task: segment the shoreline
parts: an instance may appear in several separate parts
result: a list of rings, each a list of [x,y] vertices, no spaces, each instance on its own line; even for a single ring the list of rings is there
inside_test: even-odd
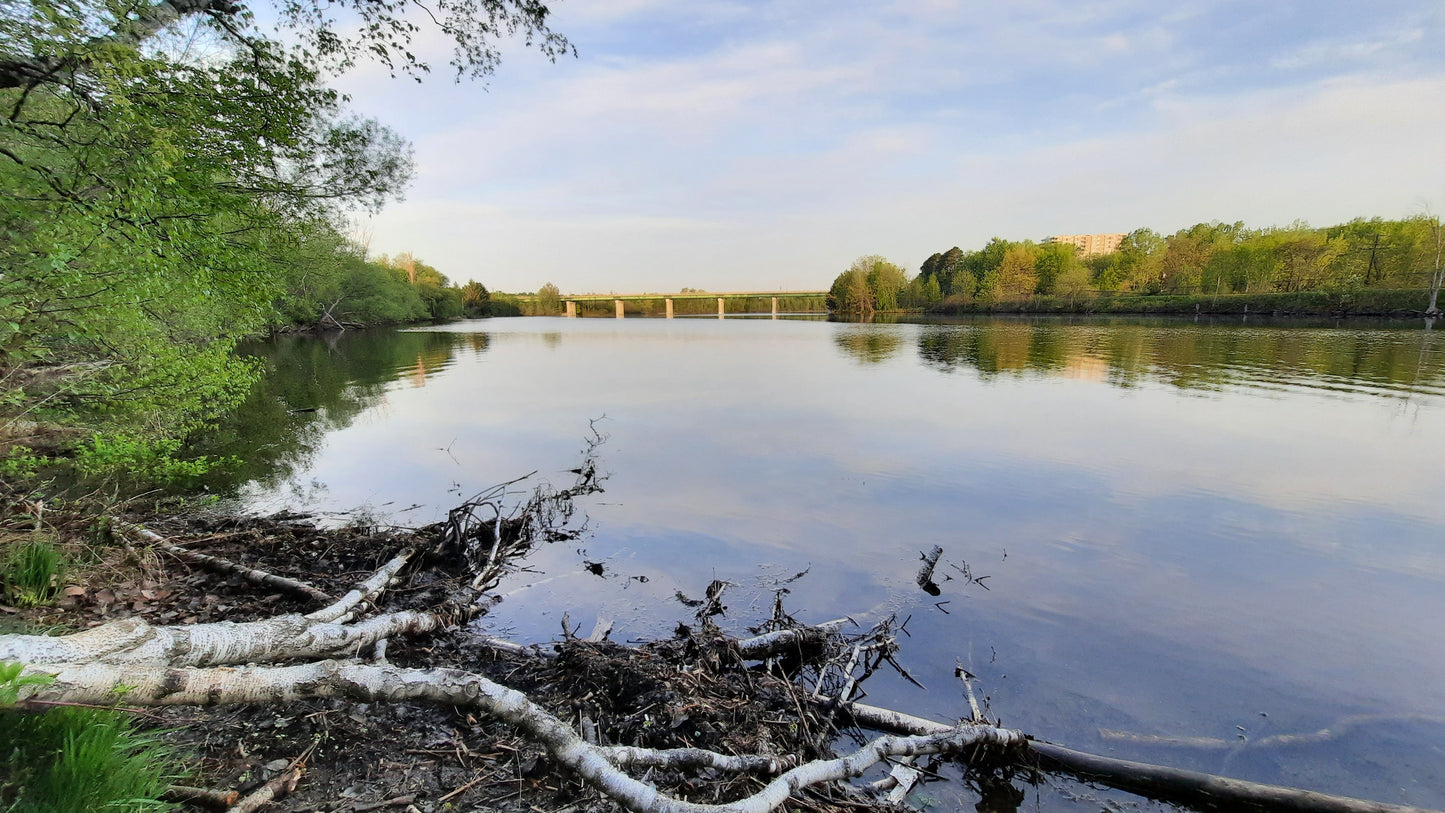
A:
[[[1131,294],[1070,298],[1051,296],[1019,301],[992,303],[947,303],[921,311],[929,315],[1003,314],[1016,313],[1070,315],[1241,315],[1407,318],[1426,316],[1427,291],[1410,289],[1346,292],[1307,291],[1303,292],[1205,295]]]

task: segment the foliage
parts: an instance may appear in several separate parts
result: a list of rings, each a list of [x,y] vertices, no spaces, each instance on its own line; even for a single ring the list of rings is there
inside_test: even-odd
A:
[[[834,279],[827,298],[827,306],[829,311],[858,316],[868,316],[877,311],[895,311],[899,309],[902,301],[908,299],[910,281],[902,268],[877,255],[867,255],[856,259],[850,267]]]
[[[1445,253],[1436,220],[1426,216],[1401,220],[1361,219],[1319,230],[1298,222],[1285,227],[1249,229],[1242,222],[1197,224],[1164,237],[1144,227],[1124,236],[1116,252],[1080,257],[1070,244],[992,239],[981,249],[967,252],[955,247],[927,258],[904,301],[955,310],[1027,307],[1034,310],[1093,308],[1096,296],[1113,293],[1150,297],[1209,297],[1207,307],[1219,304],[1221,296],[1320,293],[1332,296],[1305,307],[1315,312],[1352,311],[1364,291],[1422,290],[1445,279],[1445,272],[1436,272]],[[943,302],[929,302],[925,289],[936,283]],[[1148,312],[1174,307],[1131,300]],[[1389,296],[1381,312],[1401,310]],[[1425,309],[1427,296],[1417,293],[1417,310]],[[1107,300],[1105,307],[1118,306],[1119,300]],[[1189,298],[1189,307],[1206,306]],[[1306,300],[1294,300],[1296,309]]]
[[[515,295],[500,292],[496,292],[491,294],[488,311],[490,316],[510,317],[521,316],[524,314],[523,302]]]
[[[82,69],[65,83],[35,82],[0,90],[0,186],[9,202],[0,216],[0,324],[0,370],[42,363],[70,365],[70,374],[56,378],[48,389],[8,393],[14,408],[65,423],[80,423],[161,448],[199,427],[244,395],[254,372],[230,354],[236,340],[265,326],[272,301],[281,292],[273,248],[289,242],[291,221],[326,217],[345,201],[375,205],[398,190],[410,173],[410,158],[397,137],[377,124],[344,116],[337,93],[322,86],[313,67],[284,59],[263,42],[251,51],[205,61],[182,61],[160,50],[95,45],[93,36],[48,3],[28,3],[26,14],[0,31],[3,54],[41,51]],[[100,26],[117,22],[109,6],[68,3],[65,8]]]
[[[562,305],[560,297],[560,292],[556,285],[549,282],[539,288],[536,295],[536,307],[537,315],[559,315],[562,311]]]
[[[25,664],[20,662],[0,661],[0,713],[5,712],[19,700],[19,691],[26,686],[36,686],[49,685],[55,679],[49,675],[24,675]]]
[[[170,766],[174,758],[155,734],[138,732],[128,719],[115,711],[61,707],[42,714],[22,714],[0,709],[0,808],[17,813],[92,813],[99,810],[132,813],[172,810],[176,806],[159,801],[162,791],[177,778]],[[12,703],[17,684],[36,680],[18,677],[18,664],[0,664],[0,696],[8,692]]]
[[[34,606],[49,603],[58,592],[68,565],[63,553],[47,538],[37,532],[27,539],[9,543],[4,559],[0,564],[0,578],[7,600],[18,606]]]
[[[485,286],[474,280],[470,280],[459,290],[463,307],[468,315],[473,316],[490,315],[491,296]]]
[[[255,369],[231,353],[239,339],[278,326],[448,318],[462,313],[462,297],[435,269],[400,282],[337,235],[337,226],[355,208],[375,208],[398,195],[411,176],[411,148],[385,126],[347,113],[342,95],[325,85],[326,76],[368,54],[394,68],[419,75],[429,69],[406,47],[428,14],[455,45],[453,64],[461,74],[485,75],[497,64],[496,38],[516,33],[551,57],[572,51],[566,40],[548,29],[546,5],[524,0],[460,0],[432,10],[364,1],[278,0],[273,18],[290,33],[268,36],[245,7],[227,1],[115,3],[111,0],[3,0],[0,30],[0,255],[0,420],[22,417],[87,428],[96,436],[64,456],[80,455],[82,474],[103,474],[107,466],[179,477],[206,463],[170,459],[179,443],[240,401],[255,379]]]

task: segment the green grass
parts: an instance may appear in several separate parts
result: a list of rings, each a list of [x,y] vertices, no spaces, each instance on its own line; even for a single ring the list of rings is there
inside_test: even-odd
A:
[[[33,606],[48,603],[58,592],[68,565],[62,552],[45,537],[37,533],[25,540],[10,543],[0,564],[0,580],[3,584],[6,599],[19,606]]]
[[[137,730],[123,713],[97,709],[59,708],[39,714],[0,709],[0,811],[11,813],[145,813],[174,810],[175,806],[158,800],[161,792],[175,780],[173,754],[160,744],[158,735]]]

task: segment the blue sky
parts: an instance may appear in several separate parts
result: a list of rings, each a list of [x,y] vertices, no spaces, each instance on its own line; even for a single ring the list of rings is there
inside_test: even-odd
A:
[[[490,82],[453,84],[445,74],[446,44],[434,32],[418,43],[438,68],[422,85],[366,67],[339,80],[358,111],[386,122],[414,142],[419,173],[407,197],[364,223],[373,253],[410,251],[458,281],[475,278],[496,290],[529,291],[550,280],[566,292],[821,288],[860,254],[881,254],[914,272],[929,254],[957,245],[976,249],[993,236],[1037,239],[1055,233],[1127,231],[1144,225],[1166,233],[1203,220],[1242,220],[1259,227],[1302,219],[1321,226],[1359,216],[1399,217],[1445,206],[1445,4],[1437,2],[1300,2],[1253,0],[1023,0],[1019,2],[661,2],[657,0],[565,0],[554,5],[555,27],[574,41],[580,56],[553,64],[515,43]]]

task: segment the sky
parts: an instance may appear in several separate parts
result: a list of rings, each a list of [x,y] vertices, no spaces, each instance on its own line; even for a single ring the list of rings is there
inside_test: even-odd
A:
[[[357,223],[373,254],[411,252],[455,281],[478,280],[494,291],[524,292],[551,281],[565,293],[823,289],[859,255],[879,254],[914,273],[929,255],[955,246],[976,250],[993,236],[1035,240],[1059,233],[1125,232],[1147,226],[1163,233],[1216,219],[1259,227],[1302,221],[1321,227],[1363,216],[1392,218],[1445,209],[1445,3],[1428,0],[1018,0],[1008,2],[728,0],[566,0],[553,4],[553,28],[572,40],[579,54],[553,63],[518,42],[503,43],[503,64],[488,81],[450,81],[447,42],[433,30],[416,43],[437,69],[421,84],[368,65],[337,80],[357,112],[385,122],[413,143],[418,173],[405,199]]]

